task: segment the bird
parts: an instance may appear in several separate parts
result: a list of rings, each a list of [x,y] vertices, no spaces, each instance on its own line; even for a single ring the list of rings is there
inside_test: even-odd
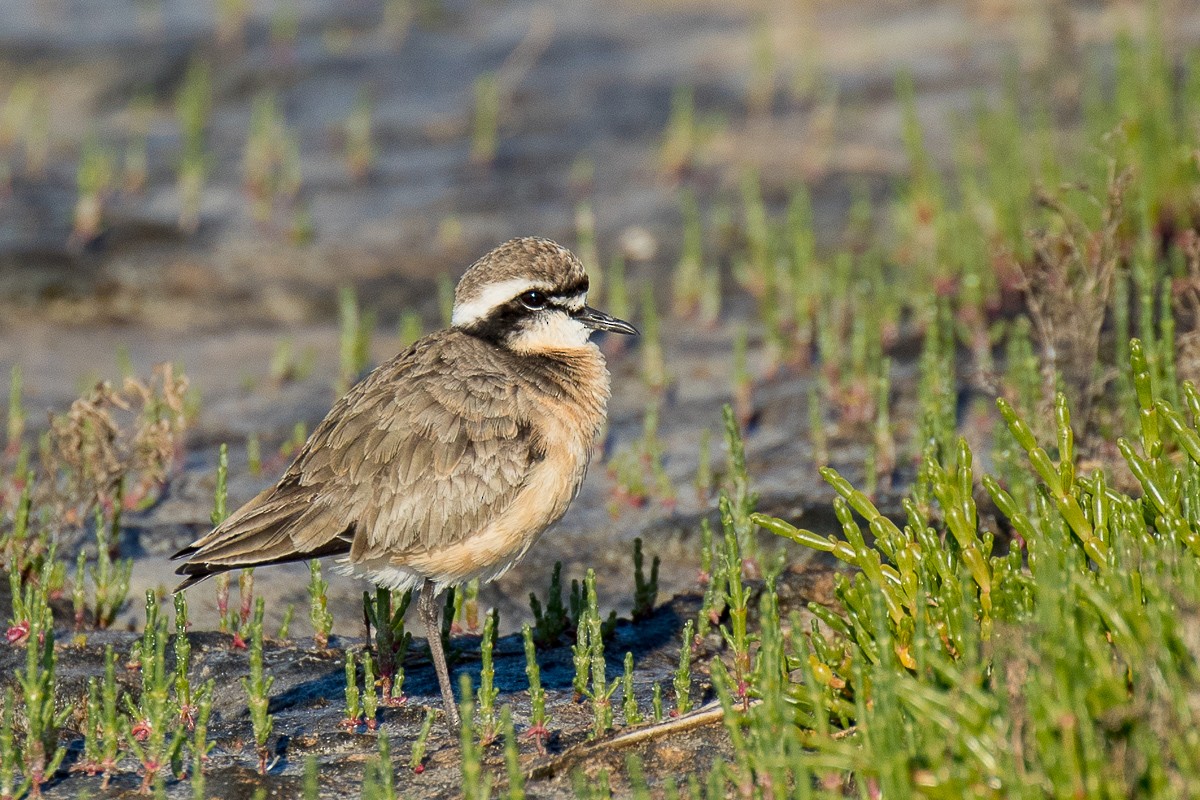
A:
[[[456,284],[450,327],[428,334],[368,374],[333,405],[275,486],[262,491],[209,532],[175,554],[183,580],[176,592],[220,572],[337,555],[336,569],[398,592],[415,591],[449,726],[456,731],[460,722],[441,641],[442,593],[472,580],[491,581],[507,572],[563,514],[578,493],[606,416],[611,381],[604,357],[591,336],[598,331],[637,336],[636,327],[586,304],[589,280],[582,263],[566,248],[546,238],[522,237],[500,244],[471,265]]]

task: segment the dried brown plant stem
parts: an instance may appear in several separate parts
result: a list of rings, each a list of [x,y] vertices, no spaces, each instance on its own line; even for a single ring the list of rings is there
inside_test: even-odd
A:
[[[186,430],[186,396],[189,381],[170,364],[156,366],[152,377],[144,382],[128,376],[119,389],[104,381],[73,402],[67,413],[51,416],[49,446],[42,463],[42,477],[35,500],[60,510],[53,517],[83,519],[92,507],[114,501],[124,481],[124,499],[134,504],[168,478]]]
[[[1177,350],[1177,373],[1181,378],[1195,380],[1200,377],[1200,235],[1194,230],[1186,230],[1180,236],[1180,247],[1187,263],[1187,276],[1177,281],[1174,290],[1174,304],[1180,323]]]
[[[1040,205],[1051,211],[1061,224],[1057,230],[1032,231],[1033,259],[1022,265],[1022,287],[1043,358],[1043,402],[1050,409],[1061,378],[1082,431],[1087,431],[1093,407],[1111,376],[1106,371],[1097,369],[1102,325],[1112,301],[1114,277],[1121,257],[1117,231],[1123,220],[1124,197],[1132,177],[1131,169],[1117,170],[1115,163],[1110,168],[1106,195],[1103,199],[1100,227],[1095,231],[1059,197],[1039,189],[1037,199]]]
[[[569,771],[573,766],[599,755],[692,730],[724,721],[726,711],[719,700],[714,700],[686,714],[626,730],[598,741],[584,742],[569,748],[556,756],[538,761],[525,770],[525,781],[551,778]],[[840,740],[854,734],[855,727],[832,733],[831,738]],[[762,700],[751,700],[746,708],[752,708],[760,704]]]
[[[585,742],[574,746],[553,757],[534,764],[525,771],[526,781],[549,778],[567,771],[576,764],[602,753],[620,749],[718,722],[724,719],[725,710],[719,701],[715,700],[697,709],[681,716],[626,730],[601,740]],[[752,701],[752,706],[761,701]]]

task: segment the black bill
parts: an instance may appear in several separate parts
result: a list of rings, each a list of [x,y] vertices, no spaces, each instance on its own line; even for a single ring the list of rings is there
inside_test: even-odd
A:
[[[589,306],[585,307],[572,315],[587,327],[595,330],[612,332],[630,335],[639,335],[639,331],[631,324],[623,320],[614,317]]]

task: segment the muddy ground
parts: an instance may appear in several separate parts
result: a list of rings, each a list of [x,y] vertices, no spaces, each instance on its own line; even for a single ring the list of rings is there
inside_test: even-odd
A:
[[[10,143],[8,188],[0,193],[0,375],[20,364],[34,428],[96,379],[117,377],[125,357],[139,375],[168,359],[182,366],[202,398],[183,461],[159,504],[126,518],[123,552],[137,559],[132,597],[175,581],[166,556],[207,528],[218,444],[231,445],[230,506],[249,498],[280,472],[277,462],[256,479],[246,469],[246,440],[257,433],[269,455],[301,420],[311,428],[331,405],[337,364],[336,289],[352,284],[379,321],[371,352],[376,364],[394,354],[400,313],[415,309],[430,329],[439,323],[436,283],[507,237],[537,233],[575,244],[574,209],[584,199],[594,207],[601,262],[624,253],[634,282],[650,282],[663,309],[680,244],[679,184],[683,179],[704,198],[732,197],[746,168],[760,172],[767,201],[779,204],[799,181],[808,184],[824,242],[836,241],[857,184],[881,199],[906,168],[893,82],[900,71],[911,73],[930,152],[948,154],[952,119],[998,92],[1012,66],[1071,88],[1073,69],[1107,54],[1116,31],[1141,27],[1143,8],[1133,3],[906,2],[792,5],[600,2],[387,3],[253,3],[243,32],[222,42],[208,4],[0,0],[0,98],[21,80],[32,80],[47,103],[46,164],[35,171],[27,153]],[[603,605],[627,616],[632,600],[631,545],[636,536],[663,559],[660,599],[672,599],[647,623],[622,626],[610,652],[614,669],[627,648],[639,655],[639,692],[668,675],[677,657],[679,621],[698,587],[698,520],[713,513],[713,500],[692,490],[702,430],[711,431],[719,464],[720,408],[731,397],[734,330],[749,325],[755,413],[746,447],[763,510],[826,525],[830,495],[815,473],[807,440],[809,376],[790,372],[764,376],[753,306],[729,284],[722,322],[710,330],[682,320],[664,325],[671,384],[660,429],[678,502],[616,507],[603,459],[639,437],[649,392],[639,379],[639,352],[606,344],[615,381],[607,441],[572,509],[517,568],[482,592],[481,605],[500,607],[504,632],[529,619],[527,592],[544,588],[556,560],[570,578],[597,569]],[[264,783],[254,777],[240,677],[246,656],[213,633],[197,633],[197,659],[230,690],[218,703],[212,796],[295,796],[305,751],[320,754],[324,791],[331,796],[356,783],[374,738],[336,731],[343,678],[338,655],[308,650],[304,568],[260,569],[255,589],[268,598],[268,630],[296,603],[295,641],[267,648],[281,757]],[[275,93],[300,145],[302,185],[297,201],[264,225],[252,220],[242,185],[242,155],[253,101],[264,89]],[[120,152],[130,139],[131,99],[149,97],[146,186],[111,195],[101,235],[83,245],[71,237],[76,158],[86,137],[100,136]],[[189,63],[198,56],[212,62],[215,99],[207,139],[211,157],[198,231],[183,234],[174,173],[180,141],[172,101]],[[686,175],[663,172],[659,152],[675,89],[692,86],[700,116],[722,120]],[[470,162],[474,81],[495,70],[503,88],[496,157],[489,167]],[[376,161],[367,179],[355,181],[343,160],[341,125],[363,90],[372,98]],[[585,736],[587,709],[570,703],[570,651],[544,653],[561,751]],[[399,763],[425,703],[437,702],[432,672],[417,652],[410,676],[408,707],[384,712]],[[647,772],[679,771],[722,750],[719,725],[647,751]],[[401,781],[406,796],[451,795],[457,783],[454,749],[439,730],[427,772]],[[361,583],[331,576],[331,600],[342,645],[362,635]],[[501,644],[501,702],[513,701],[519,730],[527,712],[520,642],[510,636]],[[61,652],[67,696],[98,668],[102,642],[133,640],[114,632]],[[308,377],[279,384],[267,380],[273,354],[284,340],[313,363]],[[858,481],[865,447],[834,436],[832,464]],[[1200,11],[1168,2],[1175,38],[1200,41]],[[895,352],[895,395],[912,397],[916,348]],[[190,590],[196,631],[212,630],[216,614],[212,589]],[[775,56],[765,101],[750,99],[764,41]],[[96,793],[98,781],[75,775],[52,787],[52,797]],[[897,442],[910,439],[910,416],[903,405],[894,412]],[[569,791],[569,777],[538,784],[546,797]],[[462,641],[462,668],[478,671],[473,641]],[[310,240],[289,233],[299,214],[312,226]],[[119,623],[138,626],[141,604],[133,602]],[[836,111],[825,94],[805,86],[836,86]],[[126,775],[113,791],[130,791],[138,780]]]

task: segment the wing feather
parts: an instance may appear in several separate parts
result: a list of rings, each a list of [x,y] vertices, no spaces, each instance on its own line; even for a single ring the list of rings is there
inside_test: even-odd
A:
[[[314,553],[349,552],[351,561],[403,558],[403,553],[455,544],[484,527],[514,500],[543,451],[530,421],[537,411],[515,402],[514,384],[495,363],[503,355],[487,344],[454,330],[428,337],[378,369],[341,399],[315,430],[278,485],[258,495],[217,528],[178,555],[190,558],[179,570],[195,579],[213,571],[282,560],[298,560]]]

